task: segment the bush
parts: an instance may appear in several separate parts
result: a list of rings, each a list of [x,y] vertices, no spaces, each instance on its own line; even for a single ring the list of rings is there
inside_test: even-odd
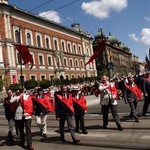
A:
[[[20,84],[16,83],[17,84],[10,84],[9,89],[13,91],[11,92],[15,92],[20,88]]]
[[[43,80],[39,82],[39,86],[44,89],[45,89],[51,86],[51,82],[48,80]]]
[[[28,80],[24,82],[24,86],[28,91],[28,89],[32,89],[38,86],[38,82],[36,80],[30,79],[32,80]]]
[[[3,79],[0,78],[0,91],[2,91],[4,83]]]

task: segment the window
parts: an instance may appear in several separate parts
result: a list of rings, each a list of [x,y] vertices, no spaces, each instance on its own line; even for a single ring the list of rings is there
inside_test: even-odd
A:
[[[39,59],[39,65],[44,65],[43,60],[43,58],[40,54]]]
[[[50,55],[48,58],[48,65],[51,66],[52,66],[52,61]]]
[[[82,69],[83,67],[83,61],[80,61],[81,67]]]
[[[89,49],[87,49],[87,55],[90,56]]]
[[[55,50],[59,50],[58,49],[57,41],[55,39],[54,42]]]
[[[73,67],[73,63],[71,59],[70,60],[70,67]]]
[[[78,49],[79,47],[79,54],[81,55],[82,54],[81,51],[81,47],[79,45]]]
[[[67,65],[67,61],[68,60],[64,59],[64,64],[65,68]]]
[[[37,37],[37,46],[40,47],[41,47],[41,39],[39,35]]]
[[[63,41],[62,44],[62,51],[65,51],[65,45]]]
[[[41,77],[41,80],[45,80],[45,76],[43,74]]]
[[[18,64],[21,64],[21,60],[22,61],[19,53],[17,53],[17,60]]]
[[[76,46],[75,45],[73,46],[74,52],[76,55]]]
[[[68,51],[70,54],[71,51],[71,47],[69,43],[68,45]]]
[[[78,60],[75,61],[76,67],[77,69],[78,67]]]
[[[31,37],[30,33],[27,33],[27,45],[31,45]]]
[[[20,34],[18,30],[15,30],[15,39],[17,43],[20,43]]]
[[[49,40],[50,39],[46,38],[46,48],[50,48],[49,45]]]
[[[34,80],[35,80],[35,76],[31,76],[31,79]]]

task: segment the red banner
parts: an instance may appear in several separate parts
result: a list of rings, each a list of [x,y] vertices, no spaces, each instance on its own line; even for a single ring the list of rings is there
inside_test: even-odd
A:
[[[32,70],[33,64],[33,60],[32,56],[29,51],[28,47],[23,45],[17,44],[15,44],[15,46],[19,53],[21,58],[24,62],[23,65],[27,64],[29,61],[31,64],[30,70],[31,68]]]

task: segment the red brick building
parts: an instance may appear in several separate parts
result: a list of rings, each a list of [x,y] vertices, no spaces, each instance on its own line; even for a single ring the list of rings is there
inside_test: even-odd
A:
[[[75,23],[70,27],[66,27],[64,26],[48,20],[37,15],[29,13],[14,6],[9,5],[8,0],[0,0],[0,77],[6,80],[7,84],[14,83],[19,83],[21,74],[24,80],[34,79],[39,80],[45,79],[60,78],[61,75],[65,78],[71,78],[96,76],[97,74],[95,63],[84,66],[85,62],[87,62],[89,58],[93,53],[93,49],[92,44],[93,38],[86,32],[82,30],[79,24]],[[20,63],[20,57],[18,52],[15,48],[13,44],[20,43],[24,45],[27,45],[32,56],[34,61],[34,65],[32,69],[30,69],[30,64],[22,65],[22,70]]]

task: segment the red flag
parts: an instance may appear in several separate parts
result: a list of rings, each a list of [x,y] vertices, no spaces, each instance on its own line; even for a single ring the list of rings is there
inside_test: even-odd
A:
[[[98,46],[95,51],[93,55],[92,55],[88,61],[88,62],[85,63],[85,65],[89,64],[91,62],[96,58],[97,58],[100,53],[102,49],[105,45],[106,41],[106,39],[104,39],[100,42],[98,42]]]
[[[29,51],[28,47],[23,45],[15,44],[15,46],[19,53],[21,58],[24,62],[23,65],[27,64],[29,61],[31,64],[30,70],[31,68],[32,70],[33,64],[33,60],[32,56]]]

